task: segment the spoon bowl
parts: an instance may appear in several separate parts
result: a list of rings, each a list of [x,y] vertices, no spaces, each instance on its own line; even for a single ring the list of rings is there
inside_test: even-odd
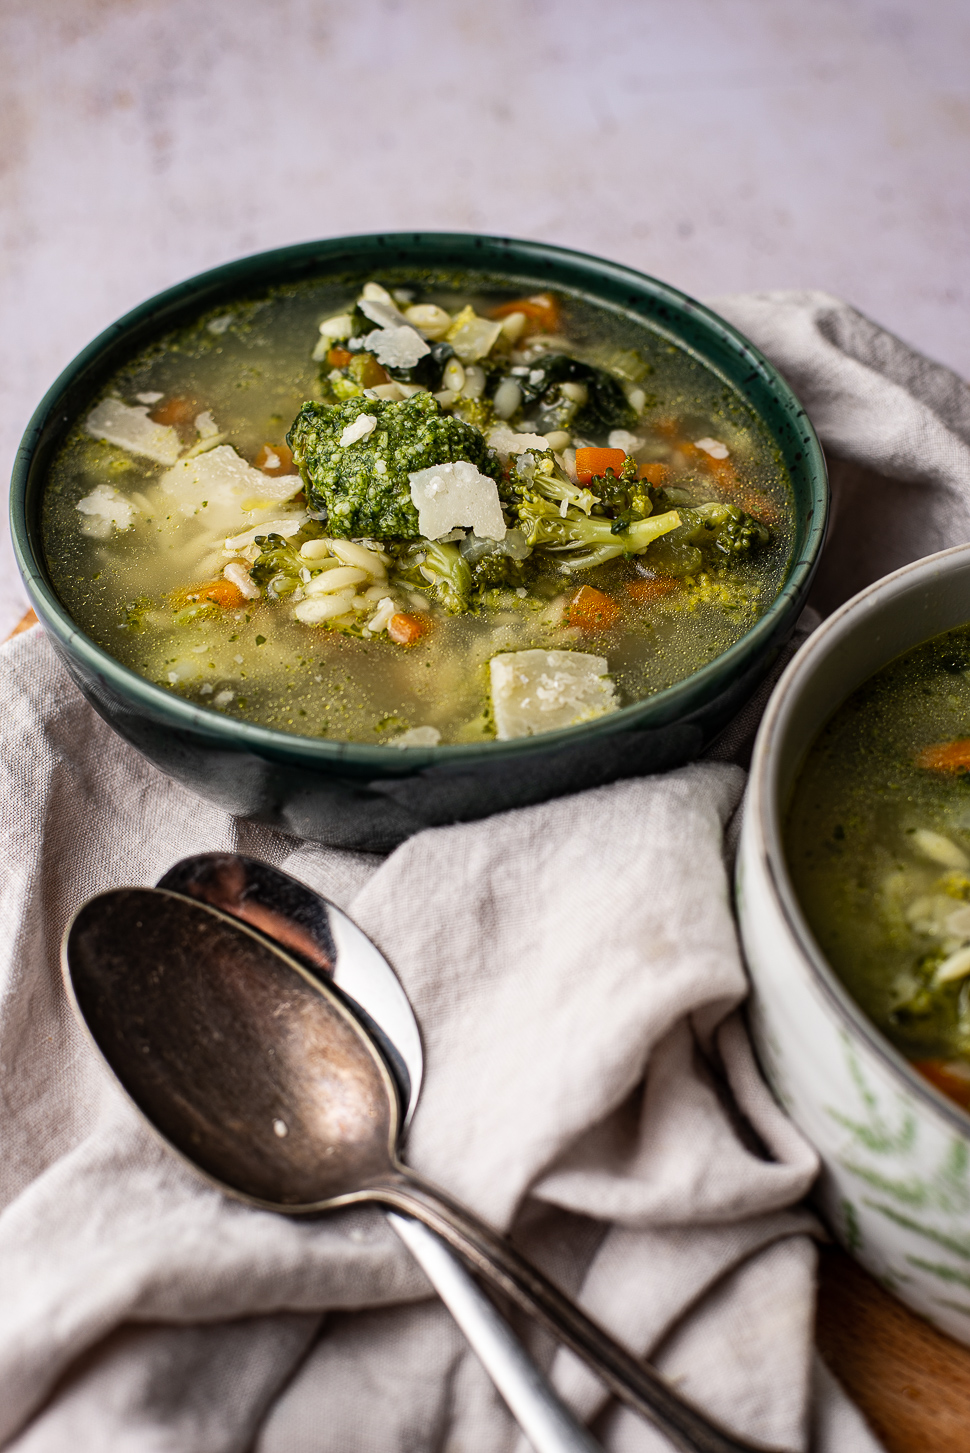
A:
[[[297,879],[263,861],[230,852],[193,855],[174,864],[156,886],[206,904],[244,922],[308,968],[316,979],[330,980],[350,1004],[387,1061],[400,1090],[405,1130],[416,1107],[423,1075],[423,1050],[413,1011],[392,967],[367,936],[342,910]]]
[[[140,1110],[174,1148],[228,1192],[264,1207],[306,1213],[340,1203],[391,1170],[399,1126],[397,1093],[390,1072],[337,993],[295,960],[270,947],[260,935],[213,909],[161,890],[121,889],[94,898],[79,912],[69,932],[67,948],[76,1003],[97,1045]],[[134,943],[141,971],[131,972]]]

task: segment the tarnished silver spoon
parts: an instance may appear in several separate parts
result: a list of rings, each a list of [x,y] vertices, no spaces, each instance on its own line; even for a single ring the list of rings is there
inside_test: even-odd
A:
[[[536,1317],[596,1372],[615,1395],[648,1418],[684,1453],[749,1453],[753,1447],[721,1428],[677,1394],[653,1368],[634,1357],[488,1226],[406,1169],[397,1154],[401,1115],[395,1083],[377,1047],[335,989],[244,924],[202,904],[156,888],[104,892],[83,905],[65,934],[64,963],[69,992],[96,1045],[138,1108],[177,1152],[225,1192],[259,1208],[304,1215],[371,1201],[413,1216],[443,1237],[477,1273]]]
[[[262,861],[235,853],[199,854],[179,861],[159,880],[158,887],[206,903],[242,921],[284,947],[316,975],[333,981],[363,1016],[388,1061],[399,1090],[405,1130],[416,1106],[423,1076],[423,1054],[420,1035],[411,1007],[393,968],[357,925],[339,908],[295,878]],[[601,1453],[600,1446],[567,1408],[457,1255],[425,1224],[387,1209],[385,1216],[425,1272],[471,1345],[536,1453]]]

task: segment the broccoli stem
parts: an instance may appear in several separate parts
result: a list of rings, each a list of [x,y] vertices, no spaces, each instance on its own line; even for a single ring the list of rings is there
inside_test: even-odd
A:
[[[587,569],[621,555],[642,554],[655,540],[677,528],[682,521],[676,510],[633,522],[622,532],[614,533],[615,520],[569,513],[563,518],[550,503],[533,495],[520,509],[520,519],[529,544],[562,554],[559,564],[562,569],[569,572]]]

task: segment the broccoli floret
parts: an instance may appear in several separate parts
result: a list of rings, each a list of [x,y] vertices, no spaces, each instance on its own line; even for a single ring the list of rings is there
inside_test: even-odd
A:
[[[477,561],[471,568],[474,587],[480,591],[502,586],[516,588],[524,585],[527,577],[526,567],[523,562],[497,552],[493,552]]]
[[[573,484],[558,463],[552,450],[532,450],[518,456],[515,467],[504,482],[500,492],[507,503],[514,505],[532,492],[560,505],[564,502],[588,515],[594,506],[599,503],[599,497],[589,489]]]
[[[499,462],[480,430],[440,410],[432,395],[422,392],[399,402],[357,396],[335,405],[305,402],[286,438],[303,477],[309,508],[326,514],[328,530],[332,536],[413,539],[419,537],[418,514],[410,495],[409,473],[441,463],[470,460],[483,474],[499,479]],[[378,421],[370,433],[343,448],[339,443],[345,429],[365,413]]]
[[[661,492],[655,490],[644,480],[638,477],[636,460],[628,456],[620,473],[616,474],[612,469],[591,481],[590,487],[601,503],[618,521],[623,521],[619,528],[624,528],[631,522],[650,516],[658,503],[666,503],[657,498]]]
[[[601,497],[593,491],[570,483],[551,451],[533,451],[520,457],[504,488],[529,546],[561,553],[557,563],[566,571],[590,568],[620,555],[640,554],[657,538],[678,528],[681,522],[676,510],[647,518],[603,512]],[[648,515],[653,505],[648,495],[642,500]],[[623,480],[616,483],[625,490]]]
[[[771,535],[769,528],[736,505],[712,504],[699,505],[698,512],[704,517],[705,525],[714,525],[713,548],[725,556],[734,557],[746,554],[755,549],[762,548],[770,542]]]
[[[292,593],[302,582],[301,573],[310,563],[300,555],[301,546],[307,540],[319,538],[324,534],[322,526],[316,521],[307,521],[295,536],[286,538],[276,533],[255,536],[255,542],[260,548],[260,553],[251,568],[250,575],[255,584],[266,589],[269,596],[274,599]]]
[[[301,569],[307,565],[299,553],[300,541],[290,541],[275,533],[256,538],[256,543],[260,545],[261,551],[250,571],[251,579],[274,599],[292,593],[301,583]]]
[[[474,588],[480,597],[483,592],[501,586],[515,588],[526,584],[528,574],[525,563],[532,552],[521,529],[513,528],[508,530],[504,539],[500,541],[468,535],[459,543],[459,549],[471,572]]]
[[[768,528],[738,506],[720,502],[708,502],[680,509],[683,525],[676,542],[694,546],[706,555],[712,551],[723,557],[734,558],[744,555],[769,543],[771,536]]]
[[[768,544],[771,538],[769,529],[737,506],[718,502],[709,502],[691,506],[676,506],[682,521],[680,527],[666,538],[654,553],[654,563],[668,574],[680,576],[695,575],[700,571],[716,569]]]
[[[433,541],[422,539],[415,561],[420,577],[432,587],[437,598],[451,613],[458,614],[468,611],[472,582],[472,573],[456,544]]]
[[[673,574],[690,574],[725,557],[735,558],[769,542],[769,529],[735,505],[713,502],[673,509],[664,494],[637,477],[634,460],[617,476],[611,470],[584,488],[571,484],[551,451],[531,451],[520,459],[503,484],[504,499],[514,512],[530,546],[559,554],[559,566],[566,570],[587,569],[620,555],[640,554],[657,539],[667,536],[654,554],[663,558],[663,568]]]

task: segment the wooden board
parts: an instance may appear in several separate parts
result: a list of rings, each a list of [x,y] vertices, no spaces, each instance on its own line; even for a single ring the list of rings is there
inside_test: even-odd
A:
[[[24,615],[6,639],[11,639],[18,634],[28,629],[32,626],[37,623],[38,619],[34,611],[31,609]]]
[[[904,1307],[840,1249],[826,1247],[821,1252],[817,1341],[826,1363],[862,1411],[889,1453],[967,1453],[970,1448],[970,1350],[951,1340]]]

